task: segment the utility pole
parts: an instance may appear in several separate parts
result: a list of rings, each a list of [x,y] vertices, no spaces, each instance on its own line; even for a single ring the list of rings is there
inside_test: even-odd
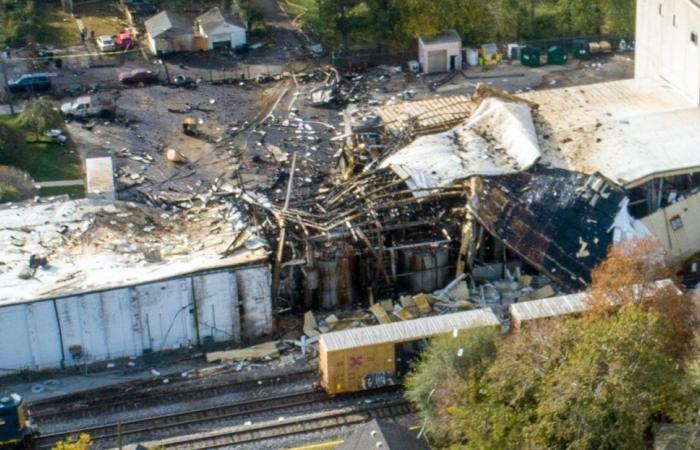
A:
[[[15,116],[15,112],[12,98],[12,94],[9,89],[9,80],[8,80],[6,64],[5,57],[2,57],[1,62],[1,67],[4,79],[4,84],[8,102],[10,109],[11,115]]]

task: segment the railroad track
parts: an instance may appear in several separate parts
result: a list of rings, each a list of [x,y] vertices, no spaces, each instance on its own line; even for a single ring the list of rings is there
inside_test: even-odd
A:
[[[221,433],[174,439],[158,443],[167,449],[194,450],[233,447],[244,444],[251,444],[262,441],[326,430],[351,425],[360,424],[376,418],[391,418],[411,414],[413,410],[407,401],[403,400],[385,404],[375,405],[330,412],[319,416],[291,419],[281,422],[270,423],[247,427]]]
[[[227,405],[211,407],[123,422],[78,429],[43,435],[37,440],[37,449],[50,448],[58,441],[76,437],[81,433],[88,433],[95,444],[103,442],[113,443],[119,441],[126,443],[141,440],[150,440],[155,433],[182,432],[182,428],[187,426],[207,424],[219,421],[249,416],[253,414],[268,412],[306,405],[314,403],[333,401],[334,399],[321,390],[308,390],[306,391],[270,397]]]
[[[164,385],[161,380],[155,389],[123,391],[101,397],[97,392],[92,399],[75,402],[68,396],[31,405],[29,408],[34,419],[39,425],[56,421],[75,420],[130,411],[141,408],[214,397],[240,391],[248,391],[255,387],[274,386],[282,385],[307,379],[312,380],[318,378],[315,369],[301,371],[248,380],[234,380],[223,383],[205,385],[201,384],[197,385],[183,386],[181,382],[174,386]]]

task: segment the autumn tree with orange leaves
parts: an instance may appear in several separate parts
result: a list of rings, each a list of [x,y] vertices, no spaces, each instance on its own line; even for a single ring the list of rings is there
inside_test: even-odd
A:
[[[655,422],[686,423],[697,419],[697,401],[700,391],[690,369],[697,356],[693,330],[696,325],[692,301],[680,288],[675,277],[676,270],[653,238],[619,243],[610,250],[608,258],[594,270],[588,295],[589,309],[584,315],[527,324],[519,331],[500,337],[479,331],[460,333],[458,346],[461,352],[455,352],[455,343],[443,338],[432,341],[407,382],[408,395],[423,417],[427,433],[435,447],[478,449],[504,449],[517,448],[636,449],[648,447]],[[464,362],[465,355],[484,355],[476,359],[471,358]]]

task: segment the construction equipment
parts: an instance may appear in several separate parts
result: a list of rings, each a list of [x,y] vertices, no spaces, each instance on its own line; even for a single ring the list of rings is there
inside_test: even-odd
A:
[[[479,50],[479,54],[480,64],[485,65],[494,65],[499,63],[502,58],[501,54],[498,50],[497,44],[493,43],[486,43],[482,44]]]

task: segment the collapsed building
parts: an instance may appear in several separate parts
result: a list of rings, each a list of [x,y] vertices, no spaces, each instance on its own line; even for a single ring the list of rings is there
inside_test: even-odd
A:
[[[268,334],[272,329],[272,311],[269,293],[270,275],[267,253],[259,240],[249,239],[233,250],[232,243],[237,234],[229,221],[236,212],[226,205],[193,208],[183,212],[167,212],[137,204],[93,199],[36,202],[3,206],[0,210],[0,253],[4,254],[0,267],[0,368],[9,371],[55,368],[123,357],[138,357],[161,351],[201,345],[207,348],[221,341],[240,343]]]

